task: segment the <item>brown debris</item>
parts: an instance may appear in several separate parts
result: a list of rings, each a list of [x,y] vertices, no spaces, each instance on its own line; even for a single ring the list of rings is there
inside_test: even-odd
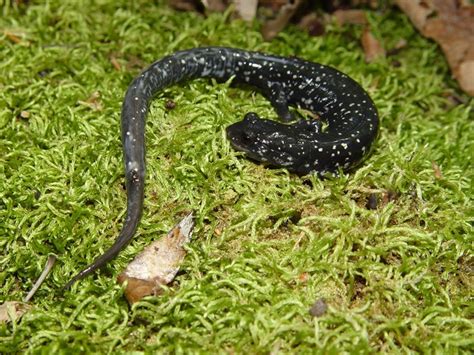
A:
[[[386,54],[384,49],[381,44],[370,31],[367,27],[363,32],[361,40],[362,46],[364,50],[365,56],[365,60],[369,63],[374,61],[380,57],[385,57]]]
[[[368,197],[367,199],[366,208],[370,210],[376,210],[378,206],[378,201],[377,194],[373,193],[371,193]]]
[[[51,254],[48,258],[44,269],[37,281],[35,283],[33,287],[27,295],[23,300],[25,302],[29,302],[42,284],[52,269],[56,261],[56,256]]]
[[[127,55],[127,60],[126,69],[127,71],[131,71],[136,69],[141,70],[148,64],[138,57],[133,55],[129,55],[128,57]]]
[[[183,11],[189,11],[202,12],[202,5],[199,0],[168,0],[168,5],[176,10]]]
[[[86,106],[96,111],[101,111],[103,108],[103,106],[100,100],[100,92],[96,91],[91,94],[91,96],[85,101],[83,101],[79,100],[78,103],[82,105]]]
[[[319,299],[315,301],[315,302],[310,309],[309,312],[312,317],[319,317],[323,316],[326,312],[328,307],[326,301],[322,298]]]
[[[120,71],[121,70],[121,66],[117,59],[114,55],[111,55],[110,57],[110,61],[112,65],[116,71]]]
[[[365,13],[363,10],[353,9],[349,9],[347,10],[338,10],[333,13],[333,15],[335,18],[337,23],[342,26],[343,25],[347,24],[366,25],[368,24],[367,18]]]
[[[203,4],[208,11],[215,12],[224,12],[226,9],[228,5],[225,0],[201,0]]]
[[[193,214],[191,213],[184,218],[164,237],[154,242],[145,248],[126,268],[117,278],[117,283],[122,284],[126,282],[125,295],[129,303],[132,304],[149,295],[159,295],[162,291],[162,286],[170,283],[175,277],[186,254],[183,246],[190,241],[192,231],[194,227]]]
[[[463,90],[470,95],[474,97],[474,6],[467,3],[456,0],[396,0],[396,4],[406,13],[415,26],[423,35],[436,41],[441,47],[447,59],[449,65],[454,76]]]
[[[308,32],[309,35],[314,36],[320,36],[324,35],[325,31],[325,25],[323,19],[322,19],[315,13],[309,13],[311,14],[306,15],[299,21],[298,26],[300,28]]]
[[[432,166],[435,178],[439,180],[443,178],[443,176],[441,170],[441,169],[438,164],[436,164],[433,160],[432,162]]]
[[[265,40],[270,40],[274,38],[289,22],[298,9],[304,2],[303,0],[296,0],[292,1],[288,1],[285,5],[281,6],[276,18],[268,21],[264,24],[261,31],[262,35]]]
[[[16,301],[8,301],[0,305],[0,324],[10,322],[14,322],[23,316],[31,307],[31,306],[25,303]]]
[[[386,190],[382,195],[382,205],[384,206],[388,204],[390,202],[396,201],[399,197],[399,195],[397,192],[389,190]]]
[[[235,9],[239,17],[248,22],[251,22],[255,17],[257,12],[258,0],[234,0],[235,5]]]
[[[24,45],[24,46],[28,46],[31,45],[29,41],[25,39],[26,37],[26,33],[19,31],[9,30],[5,29],[4,31],[3,29],[3,34],[12,42],[15,44]]]
[[[20,117],[23,119],[29,119],[30,117],[30,112],[24,110],[20,112]]]

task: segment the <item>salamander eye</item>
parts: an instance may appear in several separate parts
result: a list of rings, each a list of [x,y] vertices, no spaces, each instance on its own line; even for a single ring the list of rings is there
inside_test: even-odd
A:
[[[245,114],[243,121],[249,123],[253,124],[257,122],[259,120],[261,120],[259,116],[255,113],[253,112],[249,112]]]

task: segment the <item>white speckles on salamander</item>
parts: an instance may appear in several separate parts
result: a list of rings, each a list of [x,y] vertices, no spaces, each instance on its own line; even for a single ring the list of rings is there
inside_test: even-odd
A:
[[[197,78],[214,78],[220,80],[227,80],[234,76],[233,82],[250,84],[268,98],[283,123],[259,118],[255,113],[248,113],[243,120],[227,127],[227,136],[234,148],[247,154],[250,158],[300,174],[335,172],[340,169],[347,170],[358,164],[368,152],[378,132],[379,122],[376,108],[367,93],[353,80],[346,75],[330,67],[294,58],[288,58],[223,47],[206,47],[177,52],[154,63],[133,80],[128,89],[122,107],[122,133],[127,189],[127,216],[121,232],[113,246],[72,279],[64,288],[69,288],[74,282],[93,272],[115,257],[134,235],[140,219],[143,205],[145,168],[145,145],[144,141],[145,123],[149,102],[156,92],[176,83]],[[320,115],[327,124],[327,130],[322,130],[320,120],[300,120],[292,124],[287,123],[294,120],[288,106],[297,106]]]

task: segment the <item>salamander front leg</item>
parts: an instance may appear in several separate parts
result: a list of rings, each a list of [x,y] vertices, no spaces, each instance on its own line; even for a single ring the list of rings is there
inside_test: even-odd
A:
[[[274,83],[269,90],[267,94],[268,99],[274,108],[279,118],[284,122],[290,122],[295,120],[294,114],[290,111],[286,94],[282,87],[280,83]]]

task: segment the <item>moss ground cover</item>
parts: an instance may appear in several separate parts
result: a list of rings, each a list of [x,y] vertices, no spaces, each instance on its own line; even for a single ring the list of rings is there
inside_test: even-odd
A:
[[[2,5],[0,27],[0,302],[21,299],[34,283],[51,252],[59,257],[56,267],[33,300],[34,308],[15,323],[0,324],[0,352],[32,351],[120,352],[135,351],[192,352],[334,352],[341,351],[376,352],[410,351],[469,352],[474,348],[473,311],[473,220],[472,155],[474,151],[473,101],[460,94],[438,47],[417,34],[404,16],[396,12],[370,14],[371,28],[388,49],[404,38],[409,46],[395,55],[367,65],[357,39],[362,28],[329,26],[326,36],[313,38],[291,27],[271,42],[263,42],[257,28],[218,14],[206,18],[172,11],[161,2],[104,1],[32,2],[25,6]],[[381,133],[371,157],[356,171],[333,179],[294,176],[281,169],[268,169],[250,162],[231,149],[225,138],[224,128],[252,110],[264,117],[276,117],[268,102],[252,91],[200,79],[167,89],[153,101],[147,124],[148,175],[144,216],[134,241],[115,261],[62,296],[56,291],[74,274],[110,245],[118,233],[124,216],[125,197],[120,136],[120,106],[127,85],[147,64],[176,50],[207,45],[230,46],[299,57],[337,67],[361,83],[375,101],[382,119]],[[197,225],[185,264],[173,285],[160,298],[149,298],[129,309],[115,278],[129,260],[152,240],[166,233],[187,210],[197,211]],[[329,307],[323,317],[311,318],[307,312],[315,300],[323,298]],[[369,197],[378,201],[375,209],[366,208]],[[167,99],[176,102],[174,110],[165,109]],[[462,100],[454,105],[449,98],[454,95]]]

